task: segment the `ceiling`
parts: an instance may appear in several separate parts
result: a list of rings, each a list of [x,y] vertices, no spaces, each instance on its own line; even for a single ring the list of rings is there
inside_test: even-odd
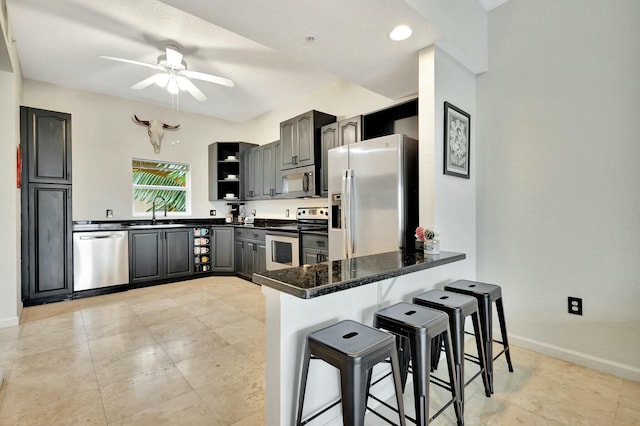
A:
[[[246,121],[320,87],[337,78],[341,78],[393,99],[416,94],[418,81],[417,51],[436,42],[441,35],[418,13],[403,0],[325,0],[321,1],[297,0],[294,8],[290,0],[135,0],[7,0],[9,20],[24,78],[170,107],[177,105],[182,110],[238,122]],[[131,90],[132,85],[155,73],[148,68],[100,59],[100,54],[156,64],[167,42],[177,43],[182,49],[189,69],[233,79],[236,86],[231,88],[200,81],[192,80],[209,99],[200,103],[184,92],[174,98],[164,89],[154,85],[142,90]],[[403,23],[412,26],[415,34],[405,42],[393,42],[386,36],[393,26]],[[488,10],[507,0],[479,0]]]

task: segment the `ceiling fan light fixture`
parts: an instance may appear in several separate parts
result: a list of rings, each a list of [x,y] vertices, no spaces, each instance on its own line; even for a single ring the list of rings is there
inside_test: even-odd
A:
[[[167,90],[170,94],[174,95],[179,93],[180,90],[175,78],[173,77],[174,76],[170,77],[168,82],[167,85]]]
[[[163,88],[166,87],[169,81],[169,75],[165,73],[159,73],[154,75],[154,81],[156,85]]]

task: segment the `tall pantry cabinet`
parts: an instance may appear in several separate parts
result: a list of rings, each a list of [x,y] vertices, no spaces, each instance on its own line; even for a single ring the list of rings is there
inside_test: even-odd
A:
[[[30,305],[69,298],[72,292],[72,220],[71,203],[72,199],[71,162],[71,114],[37,109],[23,106],[20,110],[21,125],[22,175],[21,200],[21,263],[22,299],[25,305]]]

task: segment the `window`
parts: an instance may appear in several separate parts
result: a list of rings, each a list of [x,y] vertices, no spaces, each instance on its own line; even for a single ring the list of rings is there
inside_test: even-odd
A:
[[[139,159],[132,159],[133,215],[142,215],[152,212],[153,201],[157,198],[156,207],[156,212],[161,212],[166,208],[168,215],[190,214],[191,210],[190,201],[190,168],[189,164]]]

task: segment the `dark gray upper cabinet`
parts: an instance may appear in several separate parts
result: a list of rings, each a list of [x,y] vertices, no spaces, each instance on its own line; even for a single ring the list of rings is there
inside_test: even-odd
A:
[[[321,128],[321,137],[320,141],[321,147],[321,160],[320,164],[321,182],[321,196],[327,196],[328,192],[328,150],[345,145],[361,141],[362,116],[356,116],[350,118],[341,120],[337,122],[326,125]]]
[[[246,176],[246,163],[243,158],[249,150],[257,145],[244,142],[216,142],[209,145],[208,150],[209,172],[209,200],[212,201],[224,199],[227,194],[234,194],[234,198],[245,199],[246,182],[244,180]]]
[[[234,227],[214,227],[212,230],[212,245],[213,251],[212,255],[213,267],[213,271],[220,272],[233,272],[234,268]]]
[[[28,142],[28,181],[36,183],[71,184],[71,115],[65,113],[22,107],[21,110],[23,130],[23,134]]]
[[[299,167],[314,165],[316,160],[316,155],[319,151],[320,133],[320,129],[322,126],[335,121],[335,116],[313,110],[285,121],[280,124],[280,138],[282,145],[282,169],[284,170]]]
[[[244,175],[245,185],[245,200],[261,199],[262,189],[262,176],[263,172],[262,169],[263,165],[262,158],[262,147],[256,146],[245,153],[243,160],[245,171]]]
[[[137,230],[129,232],[130,270],[130,282],[142,282],[187,276],[193,274],[193,229],[189,228],[179,229],[157,230]]]
[[[346,119],[340,120],[338,123],[338,146],[341,146],[361,141],[362,121],[362,116],[357,116]]]
[[[72,255],[72,225],[71,202],[71,185],[29,184],[29,203],[28,226],[30,231],[28,236],[28,264],[28,279],[22,279],[29,284],[28,293],[22,295],[27,299],[47,298],[53,296],[63,296],[72,293],[72,276],[73,272]]]
[[[282,182],[281,155],[281,149],[282,145],[280,141],[277,141],[261,146],[262,156],[262,166],[261,170],[262,174],[262,185],[261,198],[266,199],[277,198],[282,196],[282,190],[283,186]]]
[[[323,126],[321,130],[321,162],[320,166],[321,182],[321,196],[328,196],[328,151],[339,146],[338,141],[338,122]]]
[[[275,174],[274,150],[271,144],[261,146],[262,158],[261,168],[262,174],[261,198],[270,198],[274,196]]]

